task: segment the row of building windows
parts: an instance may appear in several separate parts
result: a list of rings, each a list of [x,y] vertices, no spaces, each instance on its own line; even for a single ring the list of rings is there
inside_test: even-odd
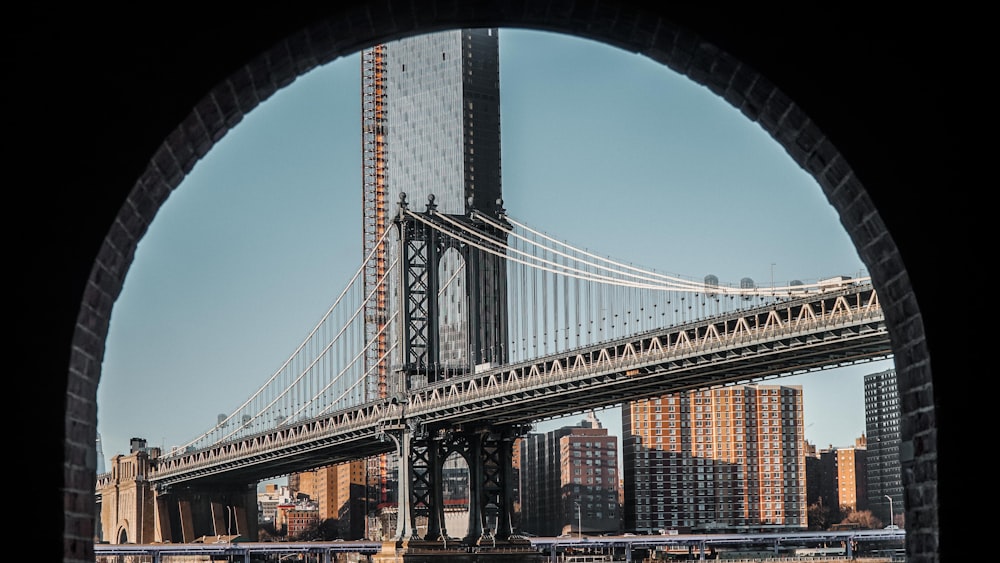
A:
[[[595,467],[589,467],[585,470],[587,475],[594,474],[600,475],[604,469],[607,469],[606,473],[610,476],[614,476],[615,472],[615,468],[606,468],[599,467],[593,466]],[[574,474],[580,475],[582,470],[582,469],[578,467],[574,469]]]
[[[616,449],[602,450],[597,450],[588,450],[582,453],[578,450],[572,452],[573,457],[579,458],[582,457],[599,457],[603,456],[610,457],[616,457]]]
[[[779,413],[794,413],[801,410],[801,404],[788,402],[774,405],[762,404],[758,410],[757,405],[751,404],[743,406],[737,404],[732,407],[716,404],[714,410],[709,406],[697,406],[692,409],[688,407],[660,406],[650,407],[638,407],[633,410],[640,416],[648,416],[666,413],[674,415],[680,414],[688,416],[694,416],[698,418],[705,416],[720,416],[724,413],[748,413],[767,412],[772,414]]]
[[[584,442],[576,440],[570,440],[569,442],[571,447],[575,449],[578,448],[598,448],[595,450],[600,456],[601,448],[607,448],[609,451],[608,455],[614,455],[614,451],[616,447],[616,441],[600,442]]]
[[[575,466],[584,466],[582,465],[597,467],[599,472],[602,465],[602,460],[599,459],[595,460],[584,460],[574,459],[572,463]],[[609,472],[614,474],[614,468],[609,466]],[[617,463],[613,460],[609,460],[609,464],[614,464]]]

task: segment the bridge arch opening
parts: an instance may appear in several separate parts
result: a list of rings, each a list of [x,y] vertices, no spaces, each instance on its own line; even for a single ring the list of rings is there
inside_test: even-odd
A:
[[[467,311],[469,307],[466,283],[463,274],[466,264],[458,249],[449,246],[443,251],[438,269],[438,278],[441,282],[438,309],[440,313],[439,330],[442,343],[448,343],[442,347],[439,358],[442,370],[456,370],[468,365],[472,354],[467,316]]]
[[[469,528],[470,484],[470,474],[468,460],[460,453],[456,451],[449,454],[443,463],[444,499],[444,524],[449,538],[462,538],[466,536]]]
[[[645,54],[717,93],[767,130],[800,166],[814,176],[837,211],[886,301],[902,301],[911,298],[912,290],[904,272],[883,260],[884,253],[898,254],[865,189],[851,171],[847,161],[794,101],[753,71],[692,32],[669,23],[666,10],[643,13],[678,40],[665,47],[658,40],[639,33],[622,35],[618,31],[601,25],[607,23],[607,15],[550,15],[538,21],[526,16],[512,19],[556,32],[589,37]],[[906,338],[899,336],[906,321],[899,312],[887,310],[887,320],[896,347],[905,346],[911,352],[897,362],[902,394],[912,393],[915,398],[904,410],[904,436],[913,441],[915,431],[927,429],[905,421],[933,409],[926,394],[915,392],[930,385],[929,355],[923,344],[923,327],[907,324]],[[356,48],[399,35],[398,24],[390,15],[369,14],[373,28],[356,32],[356,39],[348,48],[319,43],[311,44],[295,41],[308,33],[295,34],[279,47],[296,46],[288,51],[298,64],[283,67],[265,55],[247,64],[269,68],[281,83],[309,71],[318,64],[349,53]],[[150,165],[128,199],[145,201],[151,205],[124,207],[117,218],[125,225],[137,220],[147,225],[185,175]],[[109,256],[132,257],[145,230],[118,240],[107,239],[90,281],[113,297],[120,293],[125,275],[116,280],[101,279]],[[93,357],[103,357],[104,342],[90,340],[91,327],[108,325],[114,298],[81,309],[74,347],[92,352]],[[232,124],[186,126],[201,120],[193,113],[180,128],[188,130],[188,138],[166,140],[162,149],[173,156],[191,152],[177,149],[193,140],[207,152]],[[96,416],[85,399],[72,391],[77,377],[92,381],[91,405],[96,401],[96,388],[101,366],[91,365],[70,373],[71,389],[67,391],[67,420],[88,420],[96,430]],[[498,11],[484,10],[483,14],[446,17],[454,27],[491,25],[501,18]],[[93,528],[93,516],[67,515],[66,539],[75,539],[73,530]],[[935,487],[933,470],[907,475],[909,490]],[[244,82],[235,91],[263,101],[273,93],[268,86]],[[236,80],[220,76],[221,83],[210,93],[217,98],[228,98]],[[922,494],[909,495],[915,501],[906,507],[908,513],[934,511],[934,505],[921,505]],[[415,24],[404,32],[411,35],[430,30],[432,26]],[[926,439],[930,462],[922,461],[933,467],[934,440]],[[204,155],[193,154],[190,162],[176,162],[181,171]],[[69,459],[72,467],[92,472],[93,468]],[[77,487],[85,499],[92,494],[93,487]],[[256,102],[234,112],[238,117],[252,110]],[[766,91],[767,104],[756,104],[762,95],[758,89]],[[742,89],[731,87],[736,77],[746,86]],[[77,517],[85,523],[81,528],[70,524]],[[690,42],[701,47],[692,51],[683,46]],[[936,531],[936,517],[925,525]],[[498,10],[501,3],[488,3]],[[926,502],[933,503],[933,494]]]

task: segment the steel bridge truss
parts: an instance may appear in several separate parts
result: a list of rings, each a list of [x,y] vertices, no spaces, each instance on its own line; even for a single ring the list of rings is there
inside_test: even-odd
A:
[[[576,351],[450,379],[409,392],[401,402],[394,398],[375,401],[351,409],[208,448],[159,458],[152,480],[165,485],[227,474],[251,476],[257,480],[394,450],[385,438],[387,428],[395,428],[406,419],[417,418],[432,427],[483,424],[520,424],[680,391],[730,384],[740,384],[892,357],[891,346],[876,292],[866,284],[653,332]]]
[[[887,358],[893,354],[877,294],[868,283],[779,303],[592,346],[566,354],[558,354],[434,384],[411,392],[407,399],[407,412],[429,421],[447,421],[455,425],[486,419],[498,424],[523,423],[619,404],[625,401],[723,385],[741,384]]]

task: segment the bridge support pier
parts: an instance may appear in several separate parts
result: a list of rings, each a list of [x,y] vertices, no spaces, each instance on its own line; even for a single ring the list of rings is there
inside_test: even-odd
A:
[[[227,537],[238,536],[241,541],[258,541],[256,488],[255,483],[201,488],[172,487],[156,492],[156,521],[157,541],[177,543],[189,543],[203,537]]]
[[[399,494],[395,540],[383,542],[383,550],[372,558],[375,563],[403,562],[414,563],[449,561],[505,563],[543,561],[544,557],[527,540],[512,538],[511,517],[514,503],[513,442],[528,427],[514,426],[493,427],[486,426],[469,429],[444,427],[433,430],[415,425],[398,427],[385,432],[396,442],[401,461],[398,471]],[[443,464],[454,453],[461,455],[467,463],[469,472],[469,511],[467,533],[462,539],[450,537],[444,523]],[[425,536],[418,535],[417,517],[426,517],[427,527]]]
[[[506,426],[501,427],[486,426],[470,429],[440,429],[435,432],[428,432],[414,440],[410,459],[412,483],[416,489],[410,491],[410,505],[414,510],[411,519],[418,514],[427,514],[428,530],[423,540],[437,541],[447,537],[447,531],[443,525],[438,527],[436,522],[443,522],[444,508],[442,466],[451,455],[457,453],[466,461],[469,473],[469,515],[465,535],[461,541],[467,545],[482,545],[486,542],[509,540],[513,530],[511,520],[514,502],[513,441],[527,428]]]

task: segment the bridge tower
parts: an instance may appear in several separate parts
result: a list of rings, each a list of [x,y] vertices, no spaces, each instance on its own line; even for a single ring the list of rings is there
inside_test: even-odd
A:
[[[446,31],[408,38],[373,47],[362,54],[362,106],[364,230],[367,334],[385,335],[391,318],[396,318],[396,331],[368,354],[367,373],[375,374],[367,387],[380,397],[404,397],[408,390],[507,361],[507,274],[504,260],[474,251],[472,246],[439,233],[408,213],[410,202],[427,202],[421,217],[445,216],[503,241],[506,235],[472,219],[474,210],[501,220],[502,204],[500,151],[499,45],[497,28]],[[408,418],[405,424],[383,430],[397,445],[395,455],[377,462],[380,491],[390,491],[391,472],[396,471],[397,503],[396,530],[380,561],[417,561],[409,542],[422,542],[421,551],[454,548],[501,544],[511,545],[510,512],[513,505],[512,441],[527,429],[495,426],[486,421],[474,428],[436,426]],[[462,456],[469,468],[469,521],[466,536],[455,542],[445,527],[441,464],[453,453]],[[530,561],[535,557],[525,541],[526,551],[512,555],[511,561]],[[427,522],[423,534],[418,534],[417,517]],[[398,257],[399,268],[386,267]]]
[[[100,530],[99,536],[110,543],[116,544],[131,543],[150,543],[157,540],[155,536],[155,521],[151,516],[154,512],[155,496],[148,478],[151,473],[151,462],[159,453],[159,448],[147,448],[145,439],[133,438],[131,442],[130,453],[126,455],[118,454],[111,459],[111,471],[99,475],[96,489],[101,500],[98,526]]]
[[[434,297],[443,293],[440,273],[446,253],[453,250],[466,266],[462,269],[467,286],[480,288],[467,293],[470,326],[474,326],[484,321],[505,321],[506,315],[500,308],[506,306],[503,259],[480,252],[471,245],[439,232],[432,226],[437,212],[433,195],[429,197],[426,211],[418,217],[408,213],[406,194],[400,194],[400,213],[395,222],[399,230],[401,280],[398,300],[403,306],[399,340],[402,344],[401,362],[396,369],[396,387],[404,390],[468,373],[474,367],[468,366],[463,370],[441,360],[440,327],[441,308]],[[497,427],[486,421],[483,425],[472,428],[420,425],[410,429],[410,477],[399,481],[413,483],[412,497],[429,510],[428,540],[446,533],[438,527],[443,518],[443,501],[441,497],[441,465],[450,453],[457,453],[465,459],[470,469],[470,515],[468,541],[477,541],[484,532],[485,511],[490,504],[497,523],[491,533],[504,538],[511,534],[509,509],[513,504],[513,479],[510,473],[514,440],[527,431],[526,427]],[[503,233],[464,217],[450,216],[451,221],[464,222],[492,238],[501,238]],[[499,351],[493,350],[482,356],[470,352],[469,358],[502,362]],[[493,331],[482,329],[480,335],[505,334],[503,327]],[[503,209],[496,209],[496,216],[501,217]]]

